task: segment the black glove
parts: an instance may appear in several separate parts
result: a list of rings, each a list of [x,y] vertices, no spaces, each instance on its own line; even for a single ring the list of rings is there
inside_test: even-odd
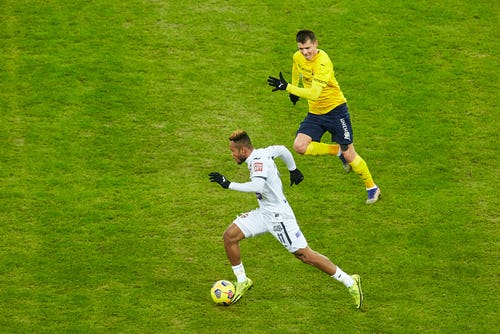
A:
[[[224,189],[226,189],[230,186],[229,185],[231,182],[226,179],[223,175],[217,172],[213,172],[209,174],[209,178],[211,182],[216,182],[221,185]]]
[[[281,72],[278,74],[280,75],[280,79],[270,76],[268,77],[268,81],[267,79],[269,85],[275,87],[272,91],[273,92],[277,91],[278,90],[286,90],[288,84],[285,80]]]
[[[299,96],[297,96],[293,94],[289,94],[290,101],[292,102],[295,107],[296,104],[299,100]]]
[[[299,183],[303,181],[304,177],[302,173],[301,173],[299,169],[294,169],[296,170],[290,171],[290,182],[291,180],[290,186],[292,186],[294,184],[298,185]]]

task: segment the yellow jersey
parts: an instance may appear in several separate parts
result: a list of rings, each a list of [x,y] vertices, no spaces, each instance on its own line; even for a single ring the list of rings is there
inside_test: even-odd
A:
[[[308,99],[309,108],[309,112],[313,114],[326,114],[336,107],[346,102],[346,100],[335,77],[334,72],[333,64],[328,55],[322,50],[318,48],[318,52],[310,62],[298,51],[293,55],[292,82],[287,87],[287,92]],[[302,82],[303,88],[297,86]]]

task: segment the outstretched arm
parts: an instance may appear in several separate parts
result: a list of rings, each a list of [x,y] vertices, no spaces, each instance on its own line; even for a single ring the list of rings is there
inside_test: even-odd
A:
[[[313,80],[313,82],[310,88],[302,88],[292,84],[288,83],[284,78],[281,72],[279,74],[279,78],[274,77],[270,76],[268,78],[268,84],[274,87],[273,92],[280,90],[284,90],[291,94],[308,99],[313,101],[318,99],[322,91],[323,87],[321,82],[317,80]]]
[[[318,99],[323,89],[323,87],[319,84],[315,84],[314,81],[312,85],[310,88],[306,88],[298,87],[294,85],[290,84],[287,85],[286,91],[291,94],[314,101]]]
[[[257,193],[261,193],[263,191],[265,183],[265,179],[261,177],[254,177],[251,181],[243,183],[239,183],[233,182],[229,185],[229,189],[235,190],[243,192]]]
[[[265,179],[261,177],[254,177],[251,181],[243,183],[232,182],[228,180],[225,176],[217,172],[211,172],[209,176],[210,181],[217,183],[225,189],[230,189],[239,191],[244,192],[252,192],[259,193],[263,191],[265,183]]]

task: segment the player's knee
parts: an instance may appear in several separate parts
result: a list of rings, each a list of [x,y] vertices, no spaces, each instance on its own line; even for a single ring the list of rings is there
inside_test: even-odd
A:
[[[234,234],[232,234],[226,230],[223,234],[223,239],[224,243],[229,244],[229,243],[233,243],[237,242],[237,240]]]
[[[307,147],[307,145],[302,142],[295,141],[293,145],[293,148],[295,152],[302,155],[305,154]]]
[[[294,255],[295,257],[303,262],[304,262],[304,254],[298,252],[294,253]]]
[[[225,243],[235,243],[242,239],[244,237],[240,229],[236,225],[232,224],[224,231],[223,236],[222,236]]]
[[[225,243],[227,243],[231,242],[234,238],[229,228],[227,229],[223,232],[223,233],[222,237]]]
[[[351,143],[350,145],[340,145],[341,150],[344,158],[347,162],[351,162],[355,159],[356,155],[356,150],[355,152],[354,147]]]
[[[300,249],[294,253],[294,256],[298,259],[302,261],[304,263],[311,264],[310,259],[305,249]]]

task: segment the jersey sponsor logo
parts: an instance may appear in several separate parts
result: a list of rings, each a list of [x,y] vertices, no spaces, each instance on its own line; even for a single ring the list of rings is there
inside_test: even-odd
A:
[[[304,72],[307,73],[313,73],[313,70],[310,68],[308,68],[301,65],[303,64],[298,64],[298,66],[299,70]],[[302,75],[302,73],[299,74]]]
[[[263,163],[259,162],[257,162],[253,164],[253,168],[254,172],[262,172],[263,170]]]
[[[281,232],[283,231],[283,227],[280,225],[274,225],[273,227],[273,231],[276,232]]]
[[[314,81],[318,82],[322,84],[327,85],[328,82],[326,81],[315,78],[314,77]]]

